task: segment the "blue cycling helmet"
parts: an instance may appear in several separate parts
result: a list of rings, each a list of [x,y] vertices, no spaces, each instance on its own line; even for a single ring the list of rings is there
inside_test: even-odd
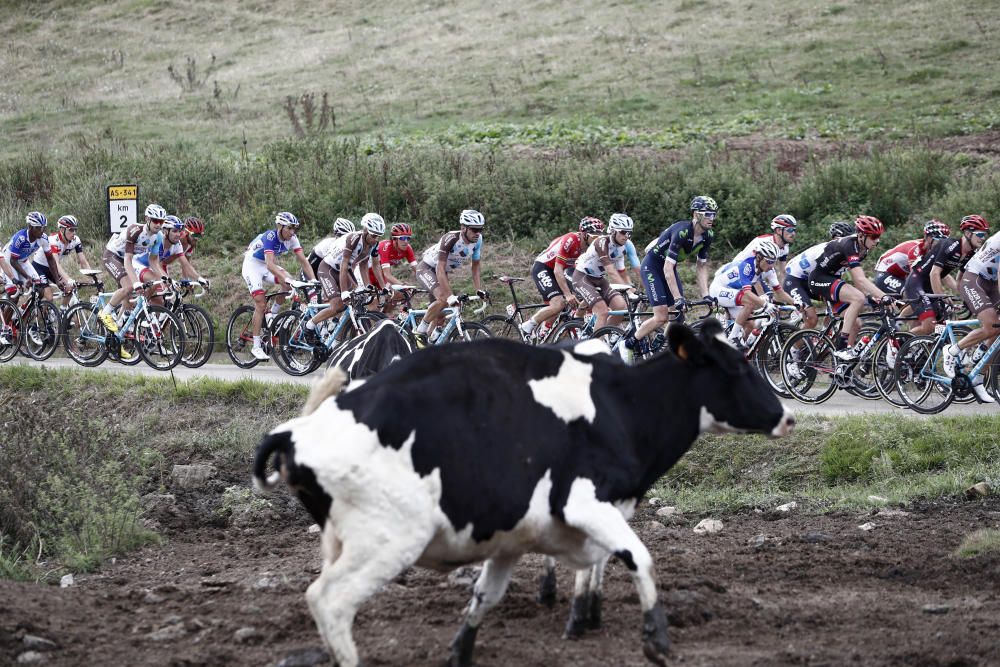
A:
[[[43,213],[36,211],[31,211],[26,217],[26,224],[30,227],[47,227],[47,218]]]
[[[296,227],[300,226],[300,223],[295,215],[289,212],[279,212],[275,219],[275,224],[279,226],[291,226]]]
[[[182,230],[184,227],[184,223],[177,216],[173,215],[167,215],[164,220],[163,228],[166,229]]]

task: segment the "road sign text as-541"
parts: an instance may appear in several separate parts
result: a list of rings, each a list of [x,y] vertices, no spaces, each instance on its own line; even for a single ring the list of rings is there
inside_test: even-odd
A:
[[[107,189],[108,215],[109,234],[114,234],[123,230],[131,224],[135,224],[138,220],[138,185],[110,185]]]

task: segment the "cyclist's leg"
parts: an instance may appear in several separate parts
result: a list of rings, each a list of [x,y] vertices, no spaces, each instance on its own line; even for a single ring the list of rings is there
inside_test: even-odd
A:
[[[813,296],[809,288],[808,282],[804,280],[790,275],[786,275],[783,285],[783,289],[792,299],[794,304],[802,314],[803,318],[803,326],[806,328],[815,328],[818,322],[818,314],[812,304]]]
[[[611,291],[610,288],[605,293],[607,296],[605,302],[607,303],[611,310],[623,310],[627,309],[627,304],[624,297],[617,292]],[[615,315],[607,318],[606,324],[616,326],[620,325],[624,317],[620,315]]]
[[[920,277],[913,275],[904,282],[903,291],[903,296],[909,303],[908,307],[912,313],[918,317],[918,323],[910,328],[913,335],[929,335],[933,333],[935,321],[935,312],[929,299],[926,295]]]
[[[314,330],[315,326],[339,313],[345,307],[340,296],[341,292],[338,277],[331,266],[325,262],[321,262],[319,272],[317,276],[321,284],[322,289],[321,298],[328,302],[328,307],[320,311],[312,317],[306,325],[307,330]],[[353,287],[353,281],[349,274],[348,278]]]
[[[653,310],[653,317],[647,319],[639,326],[634,335],[634,340],[642,340],[652,332],[666,324],[669,317],[669,308],[674,304],[674,299],[670,291],[667,287],[663,272],[663,263],[655,260],[652,255],[648,254],[641,264],[642,281],[649,303]],[[630,340],[626,340],[624,344],[629,345]]]
[[[533,280],[537,290],[547,305],[537,311],[522,324],[522,330],[526,333],[531,333],[538,324],[554,319],[565,306],[566,301],[555,277],[553,270],[543,263],[536,261],[531,270]]]
[[[966,335],[958,344],[959,349],[963,351],[970,350],[980,343],[991,343],[1000,333],[1000,329],[994,326],[998,321],[997,305],[1000,301],[1000,295],[997,281],[990,281],[976,274],[966,273],[960,283],[960,293],[965,303],[973,314],[978,318],[982,326]]]

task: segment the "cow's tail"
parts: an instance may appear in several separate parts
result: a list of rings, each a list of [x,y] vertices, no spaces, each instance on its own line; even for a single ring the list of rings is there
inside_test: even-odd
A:
[[[302,410],[302,416],[307,416],[313,413],[325,399],[340,393],[348,380],[346,373],[338,365],[334,365],[328,369],[324,375],[313,383],[310,393]]]

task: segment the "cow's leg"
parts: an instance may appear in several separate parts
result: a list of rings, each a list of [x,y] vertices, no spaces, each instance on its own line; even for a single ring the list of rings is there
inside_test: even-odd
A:
[[[590,591],[591,569],[578,569],[576,573],[574,583],[574,592],[570,608],[570,616],[564,632],[564,637],[572,639],[581,637],[585,632],[588,626],[588,613],[590,606]]]
[[[543,573],[539,580],[539,589],[537,597],[538,602],[550,608],[554,606],[556,600],[557,584],[556,586],[555,559],[550,556],[545,556],[543,560]]]
[[[610,557],[611,556],[607,556],[591,568],[590,593],[589,609],[587,613],[589,629],[600,629],[602,621],[603,581],[606,566]]]
[[[514,567],[520,556],[508,556],[487,560],[474,587],[473,597],[469,604],[463,624],[450,645],[451,652],[447,667],[469,667],[472,663],[472,657],[477,631],[486,613],[499,602],[505,593]]]
[[[416,561],[432,537],[433,530],[428,519],[412,516],[394,516],[392,522],[386,522],[384,518],[358,513],[354,515],[341,515],[327,522],[324,530],[323,547],[324,565],[318,578],[307,588],[306,598],[317,627],[338,667],[356,667],[360,664],[356,648],[351,635],[351,628],[358,608],[379,589]],[[406,530],[399,530],[400,525],[408,526]]]
[[[666,614],[658,601],[653,563],[648,551],[630,527],[619,509],[609,503],[596,500],[594,485],[578,480],[572,488],[564,510],[565,523],[582,531],[599,546],[621,559],[629,570],[635,583],[643,613],[643,652],[650,661],[663,665],[669,649]]]

